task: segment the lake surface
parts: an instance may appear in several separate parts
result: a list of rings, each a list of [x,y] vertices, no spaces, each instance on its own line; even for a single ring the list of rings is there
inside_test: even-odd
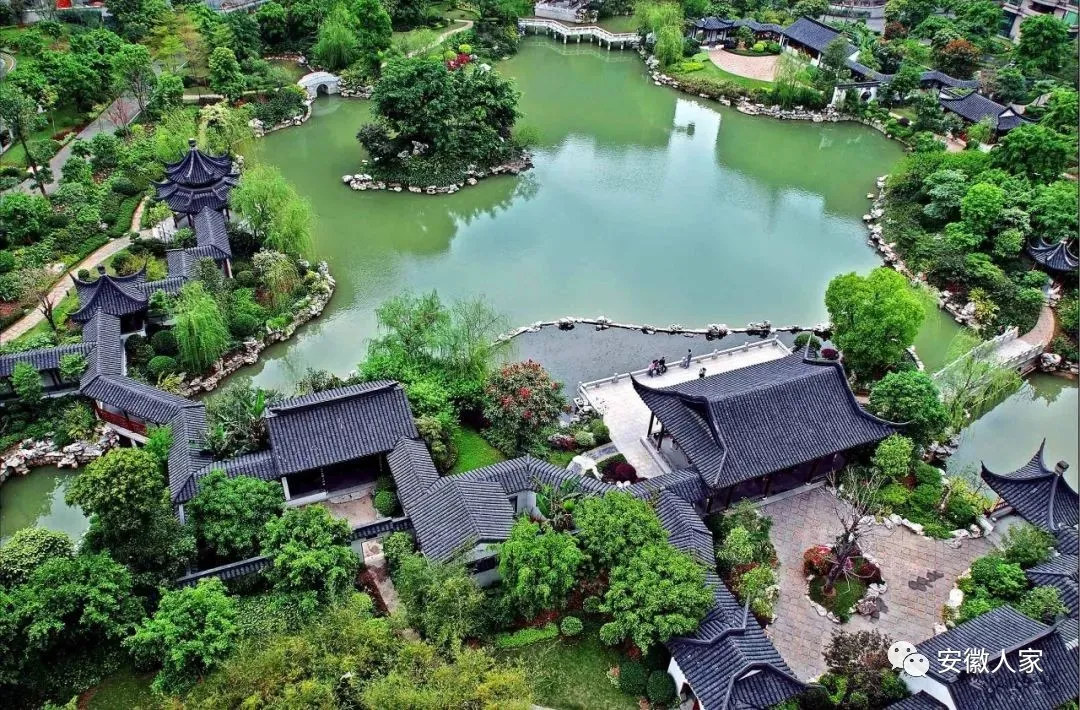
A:
[[[26,527],[41,527],[66,532],[77,542],[90,523],[77,506],[70,506],[65,503],[64,496],[68,483],[75,474],[73,470],[63,470],[53,467],[40,467],[25,476],[17,476],[10,478],[0,486],[0,545],[17,530]]]
[[[826,318],[823,296],[828,280],[839,272],[868,270],[880,263],[868,245],[861,217],[869,208],[865,195],[902,155],[900,148],[873,130],[854,124],[815,124],[755,118],[652,85],[637,54],[531,39],[524,42],[521,53],[499,66],[522,90],[522,123],[539,131],[534,169],[518,177],[490,178],[451,197],[352,191],[341,183],[341,175],[362,172],[363,154],[354,134],[370,118],[367,102],[330,97],[318,100],[308,124],[271,134],[254,146],[254,157],[276,165],[316,209],[315,251],[328,261],[339,287],[324,317],[272,351],[250,374],[259,385],[288,389],[308,365],[346,373],[363,357],[365,340],[374,333],[373,307],[400,290],[438,290],[445,298],[484,295],[517,325],[567,315],[596,316],[639,323],[696,325],[758,321],[809,326]],[[516,355],[535,357],[570,383],[634,366],[663,353],[676,356],[685,351],[685,339],[658,343],[643,337],[617,338],[605,332],[584,347],[578,338],[551,344],[546,337],[522,339]]]
[[[747,116],[652,85],[635,53],[565,45],[533,37],[499,70],[515,78],[522,93],[523,122],[540,132],[534,169],[518,178],[493,178],[450,197],[353,191],[341,184],[341,175],[362,172],[363,155],[354,134],[370,117],[367,101],[319,98],[309,123],[272,134],[255,144],[252,157],[275,164],[316,209],[315,251],[328,262],[339,286],[325,314],[238,376],[288,392],[309,366],[346,374],[364,357],[366,340],[374,334],[374,307],[401,290],[438,290],[445,298],[484,295],[516,325],[573,314],[660,325],[744,324],[750,320],[810,326],[826,318],[823,297],[828,280],[838,272],[867,271],[881,263],[868,245],[861,217],[869,208],[865,196],[902,154],[898,146],[865,126],[784,122]],[[1077,468],[1077,384],[1041,375],[976,422],[964,434],[949,471],[959,474],[984,460],[994,470],[1009,471],[1025,462],[1047,436],[1047,461],[1070,460],[1074,485]],[[689,338],[579,328],[573,332],[545,331],[518,339],[513,356],[538,359],[572,391],[576,383],[634,369],[663,354],[675,362],[689,347],[696,355],[740,344],[744,338],[729,337],[718,343]],[[88,526],[80,511],[63,503],[63,490],[72,473],[45,468],[0,486],[0,541],[22,526],[41,525],[80,536]],[[933,308],[915,344],[928,370],[941,368],[958,327],[946,314]]]

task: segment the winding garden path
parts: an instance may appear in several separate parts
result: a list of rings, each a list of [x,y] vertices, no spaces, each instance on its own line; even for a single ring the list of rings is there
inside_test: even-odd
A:
[[[456,34],[467,31],[473,27],[474,20],[462,20],[463,24],[449,29],[438,35],[434,42],[425,47],[414,50],[407,55],[411,58],[422,52],[425,52],[433,48],[438,46],[448,38]]]
[[[116,253],[130,246],[130,239],[126,236],[121,238],[112,240],[96,250],[66,272],[54,285],[49,294],[49,298],[54,305],[59,303],[74,287],[71,277],[76,275],[80,269],[90,270],[105,262]],[[23,335],[45,319],[40,309],[36,308],[0,333],[0,345],[9,342]],[[143,210],[147,202],[145,198],[134,211],[130,231],[138,231],[141,224]]]

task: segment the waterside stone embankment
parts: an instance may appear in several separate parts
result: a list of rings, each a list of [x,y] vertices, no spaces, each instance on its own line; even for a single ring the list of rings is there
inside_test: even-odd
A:
[[[399,192],[407,191],[411,193],[432,195],[453,194],[465,187],[476,185],[479,181],[488,177],[503,175],[517,175],[533,167],[532,156],[524,152],[520,158],[483,170],[471,168],[467,171],[465,180],[443,186],[433,185],[420,186],[400,182],[379,180],[368,174],[342,175],[342,183],[357,191],[380,190]]]
[[[58,446],[52,439],[37,440],[31,439],[24,440],[0,458],[0,485],[10,477],[25,475],[35,468],[45,466],[55,466],[59,468],[77,468],[98,458],[119,443],[119,437],[113,430],[102,425],[94,441],[78,441],[62,447]]]
[[[227,377],[245,366],[255,364],[263,350],[275,343],[287,340],[303,325],[321,315],[329,301],[336,287],[336,282],[330,274],[326,262],[320,262],[315,269],[313,282],[309,287],[309,295],[295,304],[293,317],[285,327],[280,329],[268,329],[262,336],[245,340],[240,349],[227,354],[213,365],[208,374],[192,377],[181,375],[181,382],[178,392],[181,396],[190,397],[213,390]]]

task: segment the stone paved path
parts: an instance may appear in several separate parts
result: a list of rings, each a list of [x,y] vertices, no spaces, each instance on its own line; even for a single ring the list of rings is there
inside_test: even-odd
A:
[[[725,71],[740,76],[752,79],[770,82],[774,80],[779,62],[780,55],[772,55],[756,57],[749,57],[736,54],[717,48],[709,51],[709,58],[717,66]]]
[[[129,246],[130,240],[127,236],[117,239],[111,240],[64,273],[51,290],[49,297],[54,305],[59,303],[74,286],[70,277],[82,269],[92,270],[100,264],[105,263],[111,256]],[[0,332],[0,344],[10,342],[30,330],[44,319],[40,309],[36,308],[25,316]],[[132,220],[131,231],[138,231],[141,224],[143,210],[148,200],[144,199],[135,210]]]
[[[1044,348],[1049,345],[1054,335],[1056,326],[1054,313],[1048,304],[1043,303],[1037,323],[1032,329],[1020,337],[1021,340],[1031,345],[1039,346]]]
[[[805,597],[806,583],[802,570],[802,553],[812,545],[831,542],[841,529],[832,508],[837,499],[829,489],[819,488],[805,494],[763,506],[762,512],[774,520],[771,534],[780,562],[780,598],[777,605],[777,620],[769,627],[769,635],[789,666],[803,681],[815,678],[826,670],[822,654],[834,630],[880,630],[895,639],[917,643],[931,636],[954,581],[975,559],[989,551],[992,546],[984,539],[966,539],[957,550],[943,542],[919,536],[904,528],[889,530],[877,526],[864,543],[864,550],[881,564],[888,589],[883,599],[887,608],[876,621],[855,614],[847,624],[838,625],[818,615]]]

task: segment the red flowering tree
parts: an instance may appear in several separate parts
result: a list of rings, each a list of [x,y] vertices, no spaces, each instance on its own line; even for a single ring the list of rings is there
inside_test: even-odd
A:
[[[483,413],[492,426],[489,431],[492,442],[506,454],[515,455],[523,453],[540,438],[544,429],[554,423],[565,406],[562,391],[562,384],[554,380],[540,364],[530,360],[506,365],[490,376],[485,388]]]

